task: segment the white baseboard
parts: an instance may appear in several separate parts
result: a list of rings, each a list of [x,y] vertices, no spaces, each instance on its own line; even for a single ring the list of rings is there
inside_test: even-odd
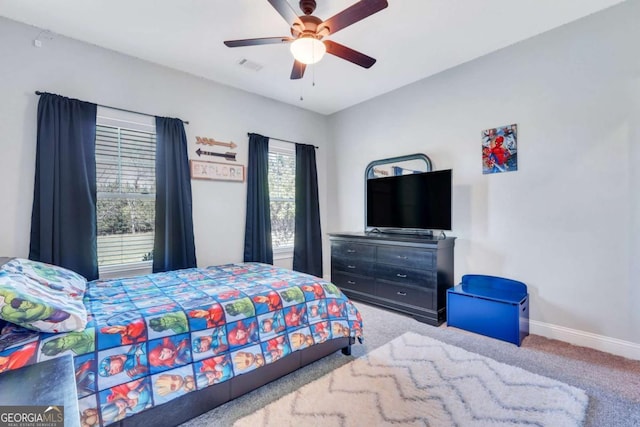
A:
[[[573,329],[537,321],[530,320],[530,333],[570,343],[575,345],[587,347],[613,354],[636,360],[640,360],[640,344]]]

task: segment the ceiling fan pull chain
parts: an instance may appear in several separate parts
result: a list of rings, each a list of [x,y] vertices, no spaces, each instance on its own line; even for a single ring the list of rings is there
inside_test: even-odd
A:
[[[315,59],[315,49],[312,49],[312,55],[314,62],[313,60],[312,69],[312,87],[315,87],[315,66],[317,61]]]

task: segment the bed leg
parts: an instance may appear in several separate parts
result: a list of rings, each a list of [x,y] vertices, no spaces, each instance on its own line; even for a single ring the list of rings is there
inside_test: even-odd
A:
[[[347,346],[342,348],[342,350],[341,350],[343,355],[350,356],[351,354],[351,345],[349,345]]]

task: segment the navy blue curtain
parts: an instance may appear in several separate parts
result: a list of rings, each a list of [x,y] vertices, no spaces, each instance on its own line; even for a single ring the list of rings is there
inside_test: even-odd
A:
[[[159,272],[196,267],[196,259],[193,228],[192,207],[192,196],[188,158],[187,141],[183,123],[180,119],[156,117],[156,135],[157,139],[156,154],[156,196],[155,235],[153,257],[153,272]]]
[[[295,205],[295,229],[294,246],[293,269],[322,278],[322,237],[321,233],[315,149],[314,145],[296,144]]]
[[[247,172],[247,201],[245,231],[244,262],[259,262],[273,264],[273,255],[271,233],[270,202],[269,194],[268,171],[269,137],[251,133],[249,137],[249,150]]]
[[[96,134],[96,104],[89,103],[52,94],[42,93],[39,100],[37,118],[37,143],[34,193],[31,226],[29,259],[61,266],[77,272],[89,280],[98,279],[97,246],[95,138]]]

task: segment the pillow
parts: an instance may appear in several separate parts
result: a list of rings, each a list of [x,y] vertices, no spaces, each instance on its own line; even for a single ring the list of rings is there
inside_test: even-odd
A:
[[[3,265],[0,269],[0,319],[34,330],[44,332],[63,332],[84,330],[87,322],[87,312],[83,302],[83,298],[86,286],[86,279],[76,273],[64,268],[30,260],[16,258]]]
[[[5,264],[13,259],[12,257],[0,257],[0,267],[1,267]],[[0,336],[1,338],[3,329],[7,324],[7,323],[4,319],[0,318]],[[4,349],[0,347],[0,351]]]

